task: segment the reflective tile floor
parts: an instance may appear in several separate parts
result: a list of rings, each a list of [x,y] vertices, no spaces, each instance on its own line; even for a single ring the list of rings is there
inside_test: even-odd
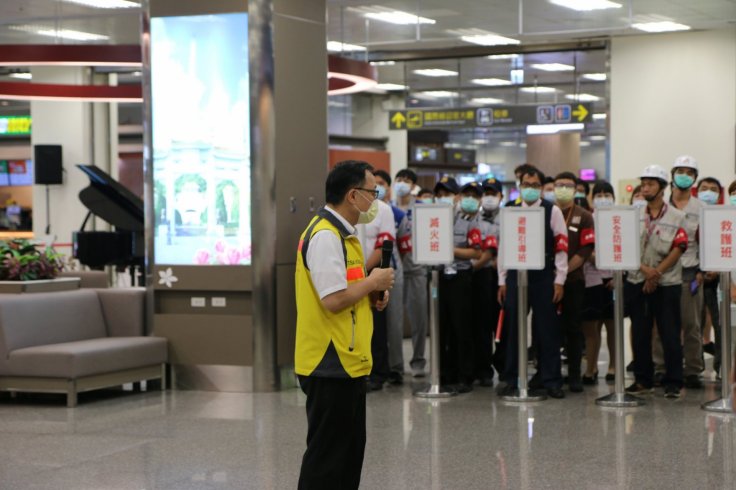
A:
[[[715,397],[715,384],[708,382],[705,390],[683,392],[683,397],[675,401],[664,399],[660,390],[642,407],[625,411],[599,408],[593,401],[611,389],[603,380],[583,394],[521,406],[502,402],[491,389],[476,387],[474,392],[436,403],[413,397],[410,377],[405,385],[368,394],[368,441],[361,488],[368,489],[657,489],[736,489],[736,419],[702,412],[699,404]],[[295,487],[306,433],[304,398],[297,389],[268,394],[236,394],[187,391],[87,394],[76,409],[65,409],[62,396],[0,397],[0,489],[117,489],[291,489]]]

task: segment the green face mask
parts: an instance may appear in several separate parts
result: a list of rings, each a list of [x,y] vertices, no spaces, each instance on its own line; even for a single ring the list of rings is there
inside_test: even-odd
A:
[[[555,187],[555,196],[557,201],[561,203],[567,203],[571,202],[576,195],[574,189],[563,187]]]
[[[367,224],[371,222],[375,219],[377,215],[379,210],[377,200],[373,200],[368,210],[366,211],[361,211],[356,205],[355,207],[359,212],[358,224]],[[364,196],[362,197],[367,200]]]

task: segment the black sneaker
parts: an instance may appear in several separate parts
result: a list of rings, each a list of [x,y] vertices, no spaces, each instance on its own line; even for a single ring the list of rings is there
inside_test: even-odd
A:
[[[577,377],[571,377],[568,384],[570,392],[576,393],[580,393],[583,392],[583,381],[582,383],[580,376],[575,376]]]
[[[664,396],[665,398],[674,399],[680,398],[680,389],[677,387],[673,385],[668,385],[667,387],[666,385],[664,392]]]
[[[563,390],[560,388],[548,388],[547,391],[547,395],[551,398],[560,399],[565,398],[565,394]],[[581,392],[582,390],[582,384],[581,386]]]
[[[501,397],[508,396],[518,396],[519,392],[518,388],[516,386],[508,385],[498,386],[498,388],[496,391],[497,395]]]
[[[391,372],[389,375],[388,380],[388,384],[397,386],[403,384],[403,376],[401,373],[397,372]]]
[[[703,389],[704,386],[698,375],[689,375],[685,377],[684,384],[686,388],[691,389]]]
[[[715,345],[712,341],[703,345],[703,351],[713,356],[715,356],[716,348],[715,350]]]
[[[636,382],[634,382],[624,390],[626,391],[624,392],[635,395],[651,394],[654,390],[650,387],[646,387]]]
[[[528,388],[532,390],[539,389],[543,388],[543,386],[539,372],[536,372],[529,381],[528,384]]]
[[[367,391],[369,392],[382,390],[383,388],[383,381],[369,379],[367,382]]]
[[[473,390],[473,386],[465,383],[460,383],[455,386],[455,391],[460,394],[472,392]]]

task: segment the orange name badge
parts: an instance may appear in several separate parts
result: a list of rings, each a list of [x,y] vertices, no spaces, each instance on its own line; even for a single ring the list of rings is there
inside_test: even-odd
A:
[[[350,282],[359,280],[365,277],[364,271],[362,265],[357,267],[352,267],[347,269],[347,281]]]

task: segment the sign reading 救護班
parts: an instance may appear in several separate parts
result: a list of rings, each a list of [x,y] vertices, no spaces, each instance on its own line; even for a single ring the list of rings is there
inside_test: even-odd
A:
[[[724,272],[736,270],[736,251],[734,247],[736,240],[736,206],[714,205],[702,207],[700,217],[700,240],[699,257],[701,270],[714,272],[719,271]]]
[[[640,266],[640,232],[641,210],[633,206],[614,206],[610,207],[598,208],[594,211],[595,228],[595,253],[596,267],[601,270],[637,270]]]
[[[454,259],[454,250],[453,237],[454,221],[453,206],[446,204],[416,204],[412,209],[412,246],[413,260],[416,264],[429,265],[444,265],[452,263]]]
[[[499,248],[499,267],[508,270],[540,270],[544,268],[545,262],[544,218],[545,220],[544,208],[537,206],[533,207],[506,207],[501,210]]]

